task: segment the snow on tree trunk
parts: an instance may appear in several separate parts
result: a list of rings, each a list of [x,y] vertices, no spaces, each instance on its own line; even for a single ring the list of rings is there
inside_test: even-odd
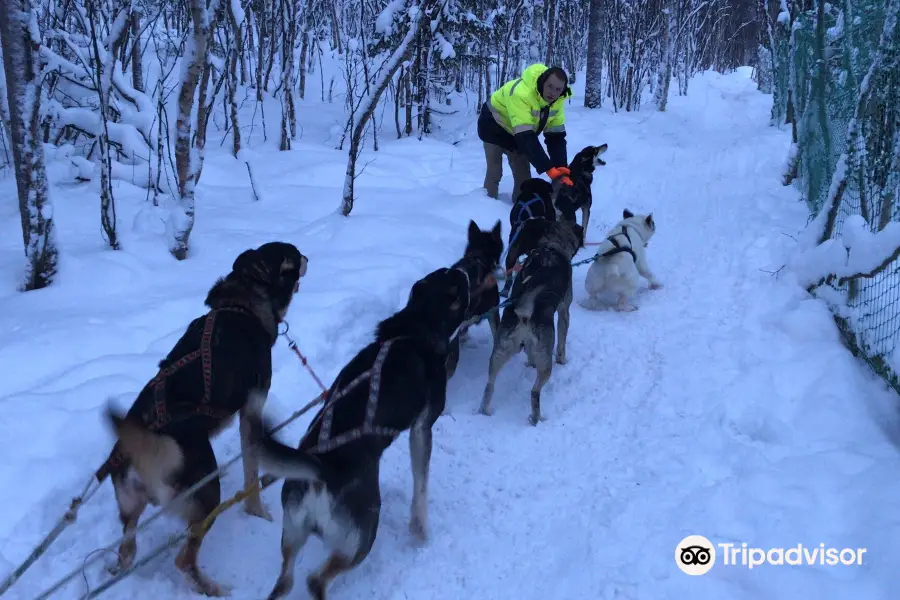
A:
[[[298,86],[298,94],[300,99],[305,99],[306,80],[307,72],[307,63],[309,59],[309,45],[311,28],[311,12],[310,7],[304,7],[304,26],[302,32],[301,46],[299,59]]]
[[[294,51],[297,33],[296,18],[296,4],[290,0],[281,0],[281,49],[280,53],[281,63],[281,84],[282,112],[280,150],[286,151],[291,149],[291,143],[294,137],[296,129],[294,92],[293,88],[294,56]]]
[[[120,249],[116,228],[116,215],[115,202],[112,187],[112,159],[110,155],[109,123],[110,117],[110,91],[113,73],[116,67],[117,57],[128,33],[129,7],[123,0],[114,5],[114,14],[108,16],[113,20],[104,48],[101,44],[96,24],[100,22],[97,3],[89,3],[90,32],[96,81],[99,98],[99,106],[102,130],[97,138],[99,144],[101,184],[100,189],[101,211],[101,225],[108,244],[114,251]]]
[[[245,65],[242,37],[243,33],[244,13],[237,0],[232,0],[227,4],[228,16],[227,21],[231,28],[229,55],[230,59],[226,77],[226,91],[227,99],[230,110],[230,117],[233,137],[232,152],[234,157],[238,159],[241,149],[241,135],[239,121],[239,107],[237,99],[238,79],[238,59]],[[241,76],[242,83],[248,78]]]
[[[420,31],[431,22],[431,14],[438,4],[438,0],[426,0],[422,3],[416,2],[408,11],[410,21],[406,35],[383,66],[380,78],[373,87],[372,92],[361,105],[361,116],[355,123],[351,137],[348,160],[340,212],[344,216],[349,216],[352,210],[354,201],[354,183],[356,176],[356,164],[361,148],[361,143],[366,126],[373,114],[380,98],[403,63],[409,61],[413,48],[412,42]],[[352,121],[356,116],[354,111],[349,117]]]
[[[556,15],[557,11],[557,0],[548,0],[548,13],[546,30],[547,40],[546,59],[544,63],[551,67],[556,64],[556,55],[557,19]]]
[[[531,28],[529,35],[529,62],[534,63],[541,62],[542,56],[542,46],[545,39],[545,31],[543,25],[545,7],[543,0],[533,0],[531,6],[532,15]]]
[[[21,290],[26,291],[43,288],[51,284],[57,272],[59,256],[56,241],[53,211],[46,171],[43,145],[39,137],[40,125],[40,86],[42,81],[39,57],[41,39],[36,16],[32,11],[30,0],[5,0],[0,11],[0,37],[3,41],[3,57],[9,115],[9,121],[25,251],[27,261]]]
[[[664,20],[664,25],[661,29],[662,38],[660,42],[662,53],[657,70],[658,77],[655,98],[657,109],[661,112],[666,111],[672,73],[673,46],[677,36],[674,2],[669,2],[667,7],[663,10]]]
[[[603,65],[602,38],[602,0],[591,0],[589,18],[587,50],[587,63],[585,83],[585,108],[599,108],[602,103],[602,69]]]
[[[140,34],[141,34],[141,22],[143,15],[142,10],[138,2],[131,2],[131,8],[130,21],[131,35],[133,39],[133,45],[131,55],[132,79],[132,85],[136,91],[144,92],[144,81],[142,65],[142,58]]]
[[[189,237],[194,224],[195,208],[195,174],[199,172],[202,161],[202,155],[193,155],[191,145],[191,126],[197,86],[206,62],[209,19],[205,0],[190,0],[190,6],[193,29],[193,37],[186,40],[183,58],[184,66],[181,89],[178,98],[178,115],[176,123],[175,159],[178,181],[178,198],[170,213],[167,228],[170,251],[177,260],[187,259]]]

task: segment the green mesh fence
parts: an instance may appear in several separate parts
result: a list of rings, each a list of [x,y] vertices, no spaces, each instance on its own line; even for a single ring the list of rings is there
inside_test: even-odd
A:
[[[796,159],[789,169],[792,184],[800,190],[809,207],[813,219],[829,207],[831,186],[844,175],[847,182],[839,201],[830,237],[840,236],[847,216],[860,215],[874,233],[900,217],[900,63],[900,24],[894,28],[892,39],[882,47],[880,43],[886,17],[896,19],[898,0],[843,2],[825,5],[823,27],[818,27],[815,2],[806,12],[795,9],[793,20],[782,14],[776,29],[772,121],[782,123],[794,117],[797,146]],[[817,288],[816,293],[828,298],[849,347],[900,393],[900,261],[894,260],[873,274]],[[853,150],[850,168],[834,177],[839,158],[852,144]],[[871,93],[861,96],[862,83],[879,52],[881,57],[880,67],[872,72],[870,82]],[[850,137],[847,132],[858,104],[862,107],[857,135]],[[821,60],[826,65],[823,78],[817,69]]]

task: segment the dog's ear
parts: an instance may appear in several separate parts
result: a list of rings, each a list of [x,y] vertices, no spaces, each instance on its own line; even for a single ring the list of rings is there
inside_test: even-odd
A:
[[[429,283],[423,279],[416,282],[411,286],[407,301],[407,308],[415,308],[424,303],[427,304],[427,296],[429,289]]]
[[[246,270],[251,267],[258,259],[258,252],[254,249],[248,249],[237,256],[233,263],[232,268],[233,271],[238,272]]]
[[[235,260],[232,267],[233,272],[243,277],[253,280],[266,283],[270,282],[272,278],[269,265],[256,249],[248,249],[240,254]]]
[[[645,219],[646,224],[651,230],[655,230],[655,224],[653,218],[652,213],[649,213]]]
[[[627,219],[632,217],[635,215],[627,208],[623,210],[623,219]]]
[[[307,272],[308,262],[308,257],[301,254],[301,257],[299,271],[299,277],[304,277]]]
[[[494,227],[492,228],[491,233],[496,240],[502,243],[502,223],[500,219],[498,219]]]
[[[469,242],[472,242],[476,240],[480,230],[478,226],[474,221],[475,220],[470,220],[468,227],[467,233]]]

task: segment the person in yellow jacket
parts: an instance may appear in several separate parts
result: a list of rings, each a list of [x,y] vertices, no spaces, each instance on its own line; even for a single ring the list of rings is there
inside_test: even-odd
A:
[[[484,186],[489,197],[497,199],[502,175],[502,159],[506,156],[513,175],[512,202],[516,201],[522,182],[531,177],[530,164],[540,174],[546,173],[551,180],[560,179],[569,186],[564,107],[564,100],[573,94],[568,86],[568,76],[561,67],[536,63],[527,67],[518,78],[509,81],[493,93],[481,108],[478,123],[478,134],[483,143],[487,165]],[[542,148],[538,136],[543,131],[547,152]]]

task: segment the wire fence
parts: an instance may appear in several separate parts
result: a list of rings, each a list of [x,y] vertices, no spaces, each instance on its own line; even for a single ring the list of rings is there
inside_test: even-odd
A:
[[[769,52],[771,71],[767,80],[773,92],[772,122],[790,124],[796,145],[785,174],[785,181],[800,190],[809,207],[811,220],[822,215],[825,223],[823,239],[840,237],[847,217],[859,214],[873,233],[879,231],[892,221],[900,219],[900,32],[897,17],[900,0],[845,0],[830,4],[822,0],[793,0],[779,4],[788,8],[773,21],[774,53]],[[873,273],[819,287],[813,292],[828,300],[838,324],[854,354],[862,358],[900,393],[900,260],[892,260]]]

